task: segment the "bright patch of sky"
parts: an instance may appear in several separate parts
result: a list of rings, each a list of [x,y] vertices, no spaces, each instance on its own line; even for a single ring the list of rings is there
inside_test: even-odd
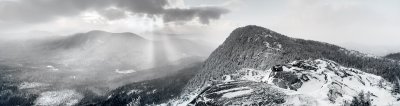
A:
[[[75,0],[67,1],[54,0],[54,2],[34,2],[27,0],[0,0],[0,22],[0,39],[18,33],[28,33],[33,31],[40,32],[48,32],[59,35],[67,35],[94,30],[103,30],[111,32],[130,32],[138,34],[142,36],[165,35],[169,34],[190,36],[202,40],[207,41],[216,47],[224,41],[231,31],[238,27],[249,25],[255,25],[262,26],[291,37],[315,40],[331,43],[372,54],[383,55],[392,52],[400,52],[400,44],[399,40],[400,26],[400,0],[394,0],[295,0],[156,0],[156,2],[150,2],[139,0],[117,0],[113,1],[105,0],[101,0],[102,2],[95,2]],[[55,9],[52,5],[59,2],[63,3]],[[33,12],[42,11],[42,13],[37,13],[25,14],[26,10],[28,13]],[[35,4],[47,5],[47,7],[39,7]],[[21,9],[13,10],[16,6]],[[107,4],[116,4],[111,7]],[[77,3],[81,5],[71,5]],[[29,17],[24,18],[20,16]]]

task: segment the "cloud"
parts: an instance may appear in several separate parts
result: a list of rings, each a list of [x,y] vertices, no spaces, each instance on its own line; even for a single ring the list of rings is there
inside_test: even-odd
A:
[[[161,17],[166,23],[171,22],[183,22],[190,21],[198,18],[200,22],[204,24],[208,24],[211,20],[215,19],[219,19],[221,15],[229,12],[228,10],[221,7],[212,7],[208,6],[198,7],[176,8],[178,7],[170,8],[165,8],[173,4],[168,0],[17,0],[15,1],[0,1],[0,22],[14,22],[33,23],[37,23],[49,21],[57,18],[58,17],[64,17],[75,16],[80,14],[85,11],[97,11],[101,15],[110,20],[125,18],[127,14],[128,15],[145,15],[151,18],[157,17]]]
[[[92,3],[88,2],[90,0],[19,0],[17,1],[4,1],[0,2],[0,20],[4,21],[13,22],[22,22],[31,23],[48,21],[57,17],[67,16],[71,16],[79,14],[81,11],[89,9],[97,9],[101,7],[106,7],[107,3],[102,0],[98,0],[103,2],[96,2]]]
[[[221,15],[229,12],[229,10],[223,8],[217,7],[195,7],[197,8],[185,9],[177,9],[179,8],[173,9],[167,9],[163,18],[165,22],[183,21],[187,21],[191,20],[196,17],[199,18],[199,21],[204,24],[209,24],[211,18],[212,19],[218,19],[222,16]]]
[[[99,14],[103,16],[109,20],[113,20],[122,19],[127,17],[127,13],[126,15],[125,11],[119,9],[111,8],[112,9],[107,9],[100,11],[99,10]]]

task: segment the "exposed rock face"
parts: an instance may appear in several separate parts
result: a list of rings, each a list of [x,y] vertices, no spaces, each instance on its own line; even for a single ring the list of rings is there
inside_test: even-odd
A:
[[[181,100],[190,100],[195,97],[192,95],[197,95],[213,82],[228,79],[232,80],[235,78],[225,76],[239,72],[237,71],[246,68],[260,70],[265,70],[273,68],[275,72],[273,76],[274,80],[271,80],[271,83],[279,87],[296,91],[306,84],[303,82],[313,79],[309,76],[303,75],[298,76],[290,72],[280,71],[285,69],[278,67],[272,67],[279,64],[282,67],[288,67],[282,64],[298,60],[317,59],[328,59],[336,62],[344,66],[363,70],[365,72],[374,74],[385,78],[390,81],[393,81],[396,76],[400,75],[400,65],[396,62],[386,59],[372,56],[355,51],[350,50],[334,45],[316,41],[291,38],[265,28],[252,25],[238,28],[233,31],[223,44],[218,47],[209,57],[205,62],[198,74],[194,78],[190,80],[183,93]],[[317,67],[306,65],[300,62],[291,65],[292,67],[296,67],[307,70],[316,70]],[[341,95],[340,91],[331,90],[329,95],[333,98],[337,98]],[[332,88],[339,87],[334,84],[329,87]],[[348,74],[344,73],[342,77],[344,77]]]
[[[283,71],[263,70],[258,70],[246,68],[237,71],[237,73],[226,75],[223,76],[230,79],[219,81],[214,81],[214,83],[204,89],[190,104],[201,106],[210,105],[265,105],[284,105],[282,106],[291,105],[324,106],[330,105],[341,106],[347,106],[351,104],[358,104],[356,102],[360,94],[365,95],[365,97],[361,97],[362,101],[368,101],[369,104],[378,106],[400,104],[397,100],[400,95],[392,93],[393,88],[393,84],[389,82],[381,77],[371,74],[366,73],[356,69],[344,67],[333,61],[322,59],[315,60],[310,60],[296,61],[282,66]]]
[[[193,101],[190,103],[200,106],[207,106],[238,105],[242,106],[247,105],[257,105],[261,106],[270,105],[274,105],[281,104],[285,102],[285,98],[287,95],[280,89],[272,86],[272,85],[264,83],[247,81],[234,81],[230,82],[219,84],[214,85],[208,88],[202,93]]]
[[[37,100],[35,101],[35,105],[40,106],[73,106],[79,102],[83,97],[82,95],[73,90],[64,90],[60,91],[49,91],[41,93]]]
[[[392,81],[394,79],[393,75],[400,75],[400,65],[389,60],[381,58],[374,57],[354,51],[347,50],[341,47],[326,43],[316,41],[297,39],[288,37],[275,32],[268,29],[251,25],[249,26],[241,27],[233,31],[223,44],[218,47],[209,57],[205,62],[202,69],[200,71],[190,82],[186,88],[186,93],[195,92],[200,92],[199,88],[203,88],[213,80],[221,80],[223,75],[235,73],[238,69],[247,68],[263,70],[269,69],[273,66],[297,60],[306,59],[316,59],[323,58],[335,61],[345,66],[361,69],[366,72],[376,74]],[[300,66],[303,64],[295,64],[293,65],[307,69],[311,69],[314,67],[304,66]],[[280,83],[280,81],[276,81],[276,83]],[[296,88],[294,85],[292,88]]]

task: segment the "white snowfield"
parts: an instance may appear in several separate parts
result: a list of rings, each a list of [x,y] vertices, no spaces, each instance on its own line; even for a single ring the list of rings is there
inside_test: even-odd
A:
[[[20,89],[28,89],[41,87],[45,87],[50,85],[50,84],[35,82],[25,82],[21,83],[18,87]]]
[[[59,71],[59,69],[51,65],[49,65],[45,67],[48,68],[46,69],[53,71]]]
[[[122,70],[116,69],[115,72],[121,74],[127,74],[136,72],[137,71],[132,69],[126,70]]]
[[[251,88],[247,87],[241,87],[237,88],[234,88],[221,91],[215,93],[219,94],[223,94],[223,96],[221,97],[230,98],[231,98],[243,95],[252,93],[253,91]]]
[[[307,81],[302,81],[301,87],[296,90],[288,90],[290,89],[283,90],[290,96],[285,104],[290,105],[299,105],[299,102],[305,100],[299,100],[299,95],[301,99],[308,98],[315,105],[323,106],[330,105],[344,105],[345,102],[350,103],[355,96],[362,92],[371,94],[370,98],[373,105],[381,106],[385,106],[389,105],[398,104],[396,100],[399,96],[399,95],[392,94],[393,84],[392,84],[381,77],[371,74],[363,72],[357,69],[344,67],[332,61],[328,60],[317,59],[312,61],[310,60],[305,61],[306,64],[317,67],[317,70],[307,70],[297,67],[289,67],[283,66],[283,72],[289,72],[293,73],[298,76],[306,75],[309,80]],[[273,72],[270,70],[263,71],[261,70],[247,69],[243,69],[238,71],[240,72],[246,71],[247,74],[243,75],[238,78],[240,80],[247,80],[260,82],[264,82],[275,85],[272,80],[276,79],[269,75]],[[342,96],[337,96],[332,102],[328,96],[329,92],[334,92]]]
[[[349,105],[355,97],[362,93],[368,96],[373,106],[391,106],[400,105],[400,102],[396,100],[400,97],[400,95],[392,92],[394,85],[379,76],[363,72],[357,69],[344,67],[332,61],[324,59],[318,59],[314,60],[308,60],[302,61],[303,66],[294,66],[301,61],[296,61],[282,66],[282,70],[274,72],[271,70],[258,70],[245,68],[237,71],[237,74],[225,75],[224,74],[222,83],[227,83],[233,81],[247,81],[270,84],[273,88],[280,89],[285,95],[285,102],[278,105],[291,105],[296,106],[300,105],[311,106],[336,106]],[[252,93],[251,88],[242,87],[233,89],[242,89],[247,88],[244,90],[237,90],[231,94],[227,93],[222,96],[224,98],[233,98],[245,94]],[[281,73],[288,73],[298,79],[294,81],[290,82],[290,78]],[[179,104],[183,106],[187,104]],[[173,103],[179,103],[176,101]],[[180,103],[185,103],[181,101]]]
[[[37,99],[35,101],[35,106],[72,106],[78,103],[83,97],[83,95],[73,90],[62,90],[60,91],[49,91],[41,93]]]

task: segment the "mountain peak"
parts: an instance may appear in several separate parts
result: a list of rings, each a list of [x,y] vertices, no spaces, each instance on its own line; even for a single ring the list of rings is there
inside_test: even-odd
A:
[[[87,38],[85,39],[93,39],[100,38],[113,39],[117,38],[130,39],[145,40],[144,38],[136,34],[130,32],[114,33],[104,31],[100,30],[94,30],[90,31],[86,33],[82,33],[73,35],[74,36]]]
[[[276,50],[282,47],[281,43],[283,43],[287,41],[289,41],[290,38],[284,35],[282,35],[269,29],[262,27],[254,25],[247,25],[249,26],[240,27],[234,30],[222,45],[233,45],[238,46],[243,45],[248,47],[249,48],[255,48],[264,49],[273,48],[270,50]]]
[[[190,81],[186,87],[187,93],[200,91],[214,80],[221,80],[223,75],[235,73],[242,68],[248,68],[260,70],[264,70],[272,68],[274,65],[281,64],[297,60],[318,59],[328,59],[334,61],[347,67],[360,69],[361,70],[365,70],[365,72],[375,74],[384,78],[390,81],[394,80],[394,75],[400,75],[399,68],[400,70],[400,65],[391,61],[380,58],[372,57],[359,54],[361,53],[351,51],[341,47],[327,43],[309,40],[297,39],[288,37],[265,28],[253,25],[248,25],[250,26],[241,27],[234,30],[221,46],[219,46],[209,57],[205,62],[198,74]]]
[[[260,26],[254,25],[248,25],[246,26],[237,28],[237,30],[257,30],[255,31],[259,30],[263,30],[272,31],[268,29]]]
[[[86,33],[87,34],[103,34],[110,33],[105,31],[99,30],[92,30]]]
[[[68,49],[77,47],[80,48],[88,46],[92,46],[102,44],[119,45],[123,45],[126,43],[133,42],[131,43],[138,42],[147,42],[147,40],[140,36],[133,33],[126,33],[128,32],[120,33],[112,33],[104,31],[98,30],[94,30],[84,33],[79,33],[72,35],[64,37],[54,41],[50,41],[43,45],[53,45],[51,46],[46,46],[46,48],[59,48]]]
[[[262,27],[254,25],[247,25],[249,26],[240,27],[234,30],[230,35],[227,40],[231,39],[232,40],[246,40],[246,42],[255,41],[266,39],[270,39],[272,38],[276,39],[281,36],[281,35],[269,29]]]

